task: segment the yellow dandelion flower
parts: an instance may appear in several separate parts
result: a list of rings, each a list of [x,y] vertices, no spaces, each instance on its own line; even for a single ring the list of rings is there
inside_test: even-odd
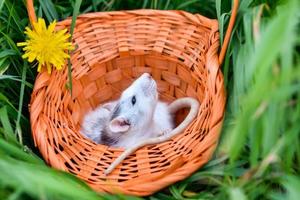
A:
[[[71,57],[67,54],[67,50],[73,50],[74,48],[68,40],[71,36],[70,34],[66,33],[68,29],[58,30],[60,31],[55,31],[56,22],[51,22],[47,29],[44,19],[39,18],[37,22],[33,24],[33,30],[26,26],[25,33],[28,37],[27,41],[16,44],[19,46],[25,46],[23,49],[25,52],[22,57],[24,59],[28,59],[29,62],[33,62],[34,60],[38,60],[38,72],[41,72],[42,66],[46,66],[48,73],[51,73],[52,66],[59,70],[63,67],[65,63],[65,59]]]

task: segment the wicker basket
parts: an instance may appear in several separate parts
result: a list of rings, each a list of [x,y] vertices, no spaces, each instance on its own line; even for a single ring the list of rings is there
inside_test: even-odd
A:
[[[175,182],[185,178],[193,173],[209,160],[216,146],[223,120],[225,103],[225,94],[220,66],[226,50],[237,10],[238,1],[235,1],[232,15],[220,57],[218,55],[219,45],[218,22],[200,15],[179,11],[139,10],[93,13],[80,15],[77,20],[73,38],[73,43],[79,46],[71,57],[73,81],[73,98],[65,87],[68,79],[66,66],[62,71],[53,71],[51,75],[46,72],[39,73],[34,86],[31,100],[30,111],[32,133],[36,145],[47,163],[53,167],[72,173],[86,182],[94,189],[99,192],[120,193],[142,196],[151,194]],[[121,92],[136,78],[143,72],[150,72],[157,82],[161,99],[170,102],[177,98],[188,96],[196,98],[202,103],[197,117],[184,132],[171,140],[160,144],[146,146],[138,150],[126,159],[108,177],[102,173],[124,150],[95,144],[82,136],[79,132],[81,120],[84,114],[104,102],[118,98]],[[27,0],[28,12],[31,22],[36,21],[32,0]],[[59,28],[70,28],[71,19],[67,19],[58,23]],[[184,117],[184,112],[180,112],[177,117],[179,121]]]

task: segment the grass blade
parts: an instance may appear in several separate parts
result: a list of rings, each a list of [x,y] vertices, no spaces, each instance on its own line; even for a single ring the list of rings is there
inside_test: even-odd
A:
[[[186,2],[182,3],[175,8],[179,10],[181,9],[185,9],[184,8],[189,6],[189,5],[197,2],[200,0],[187,0],[189,1],[184,1]]]
[[[14,145],[12,144],[8,141],[6,141],[1,138],[0,139],[0,155],[2,151],[3,156],[4,155],[13,157],[16,159],[24,161],[28,163],[32,163],[45,165],[44,164],[44,163],[39,157],[34,154],[30,154],[25,152],[26,151],[19,147],[22,146],[17,143]],[[1,154],[0,158],[2,156]]]
[[[44,12],[48,21],[51,22],[55,20],[57,21],[58,19],[58,15],[56,11],[55,7],[52,1],[50,0],[39,0],[40,6],[41,4],[42,9]]]
[[[17,118],[16,125],[15,133],[20,133],[18,134],[19,142],[20,143],[22,144],[22,135],[20,131],[17,131],[17,128],[20,128],[20,121],[22,114],[23,103],[24,95],[25,86],[26,78],[27,69],[28,65],[27,62],[24,62],[23,70],[22,75],[22,79],[20,91],[20,96],[18,110],[18,114]]]
[[[0,120],[2,124],[3,128],[3,130],[4,138],[8,141],[16,144],[17,142],[16,138],[14,134],[13,129],[10,122],[7,111],[7,107],[5,106],[0,109]]]
[[[73,35],[76,22],[76,19],[79,13],[81,2],[82,4],[82,0],[76,0],[73,12],[72,20],[71,25],[70,32],[71,36],[70,41],[72,41],[72,39]],[[71,96],[72,96],[72,92],[73,88],[72,83],[72,76],[71,61],[72,60],[68,59],[68,76],[69,82],[68,84]],[[71,54],[70,50],[69,53],[70,54]]]

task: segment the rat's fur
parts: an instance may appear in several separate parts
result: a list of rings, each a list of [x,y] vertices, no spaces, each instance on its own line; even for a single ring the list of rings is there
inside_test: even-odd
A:
[[[98,107],[94,110],[85,115],[82,126],[81,133],[82,133],[87,137],[97,143],[99,143],[107,145],[111,145],[117,142],[115,138],[109,137],[108,137],[110,130],[109,132],[108,126],[109,120],[111,116],[113,110],[117,104],[116,100],[115,102],[113,102],[107,103]]]
[[[171,115],[168,110],[168,105],[158,100],[157,86],[156,83],[148,73],[144,73],[125,90],[118,101],[108,103],[100,106],[86,115],[83,121],[81,132],[86,136],[97,143],[115,147],[121,147],[128,148],[133,146],[141,141],[161,135],[173,129],[173,125]],[[133,96],[135,100],[133,105]]]

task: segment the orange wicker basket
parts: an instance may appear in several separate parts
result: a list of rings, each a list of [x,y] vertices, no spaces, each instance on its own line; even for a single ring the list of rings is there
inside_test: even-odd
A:
[[[184,179],[198,169],[209,160],[216,146],[224,116],[225,96],[222,73],[220,68],[228,43],[235,18],[239,1],[235,0],[232,14],[220,56],[218,56],[219,44],[218,22],[199,15],[181,11],[139,10],[106,12],[85,14],[78,16],[73,37],[73,41],[78,47],[71,57],[73,82],[73,97],[65,87],[68,79],[66,66],[62,71],[53,71],[51,75],[46,72],[40,73],[37,77],[32,94],[30,106],[30,116],[32,132],[35,144],[48,164],[55,168],[70,172],[83,180],[98,192],[119,193],[142,196],[151,194],[177,181]],[[104,170],[122,153],[123,149],[96,144],[82,136],[79,132],[81,120],[84,114],[104,102],[118,98],[121,92],[136,78],[143,72],[150,72],[157,82],[161,99],[170,102],[177,98],[188,96],[197,98],[201,104],[197,118],[190,124],[186,130],[169,141],[154,145],[145,146],[124,160],[108,177],[103,174]],[[27,8],[31,23],[36,20],[32,0],[27,0]],[[58,23],[59,28],[70,28],[71,19],[67,19]],[[184,112],[180,112],[177,117],[182,119]]]

